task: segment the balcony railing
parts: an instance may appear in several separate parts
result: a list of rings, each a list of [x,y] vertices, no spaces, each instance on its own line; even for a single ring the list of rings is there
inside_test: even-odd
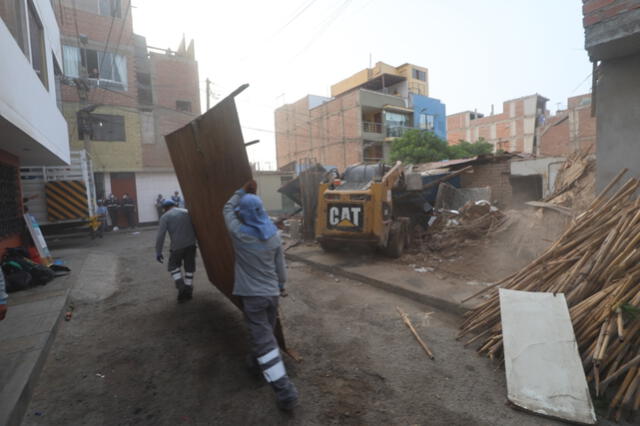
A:
[[[383,127],[382,123],[372,122],[364,122],[362,123],[363,127],[363,132],[371,133],[375,133],[382,134],[383,132]]]
[[[395,125],[396,126],[386,126],[386,133],[385,131],[386,137],[400,137],[407,131],[412,129],[412,127],[403,126],[399,126]]]

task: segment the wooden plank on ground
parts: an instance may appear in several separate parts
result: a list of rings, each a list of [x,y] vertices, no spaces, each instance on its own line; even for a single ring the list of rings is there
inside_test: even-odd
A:
[[[505,366],[509,401],[519,407],[534,413],[584,424],[596,424],[596,419],[565,298],[563,294],[518,291],[501,289],[499,293],[504,347]]]
[[[234,279],[234,253],[231,241],[226,228],[222,212],[225,203],[245,182],[252,178],[252,174],[246,151],[236,107],[234,97],[249,85],[244,85],[212,108],[185,126],[164,137],[197,235],[200,250],[209,280],[228,298],[241,309],[241,300],[232,295]],[[282,348],[286,349],[281,327],[278,322],[276,334]]]

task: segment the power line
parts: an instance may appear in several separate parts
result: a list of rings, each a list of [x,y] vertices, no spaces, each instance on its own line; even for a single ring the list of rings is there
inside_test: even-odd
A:
[[[333,14],[331,15],[318,27],[316,32],[302,50],[300,50],[297,54],[293,56],[290,62],[295,60],[309,49],[317,40],[338,18],[343,11],[347,8],[349,4],[353,0],[346,0],[336,9],[335,9]]]
[[[274,38],[281,32],[285,29],[292,23],[310,7],[318,0],[312,0],[297,13],[285,24],[275,32],[272,36],[272,38]]]
[[[115,46],[114,55],[118,53],[119,51],[125,26],[131,9],[131,0],[129,0],[127,5],[125,14],[122,20],[121,30],[119,36],[118,41]],[[101,101],[100,103],[104,102],[104,99],[107,93],[103,91]],[[128,66],[125,70],[125,75],[128,74]],[[115,56],[112,56],[112,60],[115,61]],[[105,55],[103,53],[103,60]],[[105,52],[107,47],[105,46]],[[108,46],[108,39],[107,44]],[[112,71],[113,73],[113,68]]]

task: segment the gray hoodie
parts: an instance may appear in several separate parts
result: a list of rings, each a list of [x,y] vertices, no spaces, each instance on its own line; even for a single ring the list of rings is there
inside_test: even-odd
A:
[[[238,190],[227,202],[224,207],[223,212],[227,228],[231,236],[235,252],[235,277],[233,294],[239,296],[279,296],[281,287],[283,288],[287,279],[287,274],[281,240],[277,233],[267,240],[263,241],[240,230],[242,223],[236,215],[235,208],[244,194],[244,190]]]
[[[171,242],[170,249],[176,250],[191,246],[196,244],[196,235],[188,211],[185,209],[174,207],[162,215],[159,221],[159,225],[156,242],[156,254],[162,253],[166,231],[169,232]]]

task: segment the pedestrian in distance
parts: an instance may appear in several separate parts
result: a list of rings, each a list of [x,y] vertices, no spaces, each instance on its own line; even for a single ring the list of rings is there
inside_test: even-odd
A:
[[[171,198],[177,208],[178,207],[184,208],[184,202],[182,198],[180,196],[179,192],[176,190]]]
[[[126,219],[128,229],[129,228],[135,228],[136,225],[135,214],[136,205],[134,200],[130,197],[128,193],[125,193],[122,198],[121,203],[121,207]]]
[[[112,193],[108,197],[105,202],[108,212],[111,223],[112,228],[114,231],[118,229],[118,214],[120,206],[120,203],[117,197]]]
[[[103,200],[98,200],[97,205],[96,214],[97,218],[100,222],[98,230],[98,236],[102,239],[104,231],[107,229],[107,222],[108,208],[104,204]]]
[[[251,353],[248,359],[249,367],[256,372],[260,372],[275,392],[278,408],[287,411],[291,410],[296,406],[298,399],[298,391],[288,377],[286,371],[274,332],[277,321],[279,298],[284,292],[287,275],[282,244],[276,228],[265,211],[261,199],[256,195],[257,183],[251,179],[226,202],[223,211],[226,225],[231,237],[235,253],[235,278],[233,295],[241,297],[245,319],[251,339]]]
[[[166,232],[168,232],[170,237],[170,254],[168,264],[168,270],[174,280],[178,293],[177,299],[179,303],[192,299],[193,289],[193,281],[195,270],[196,242],[196,235],[188,211],[184,209],[177,207],[172,200],[165,200],[163,205],[164,212],[160,219],[156,242],[156,259],[159,263],[163,263],[164,259],[162,254]],[[184,266],[184,279],[182,273],[182,266]]]
[[[162,215],[164,211],[164,209],[163,204],[165,200],[162,194],[158,194],[158,195],[155,201],[155,206],[157,211],[158,219],[159,220]]]

